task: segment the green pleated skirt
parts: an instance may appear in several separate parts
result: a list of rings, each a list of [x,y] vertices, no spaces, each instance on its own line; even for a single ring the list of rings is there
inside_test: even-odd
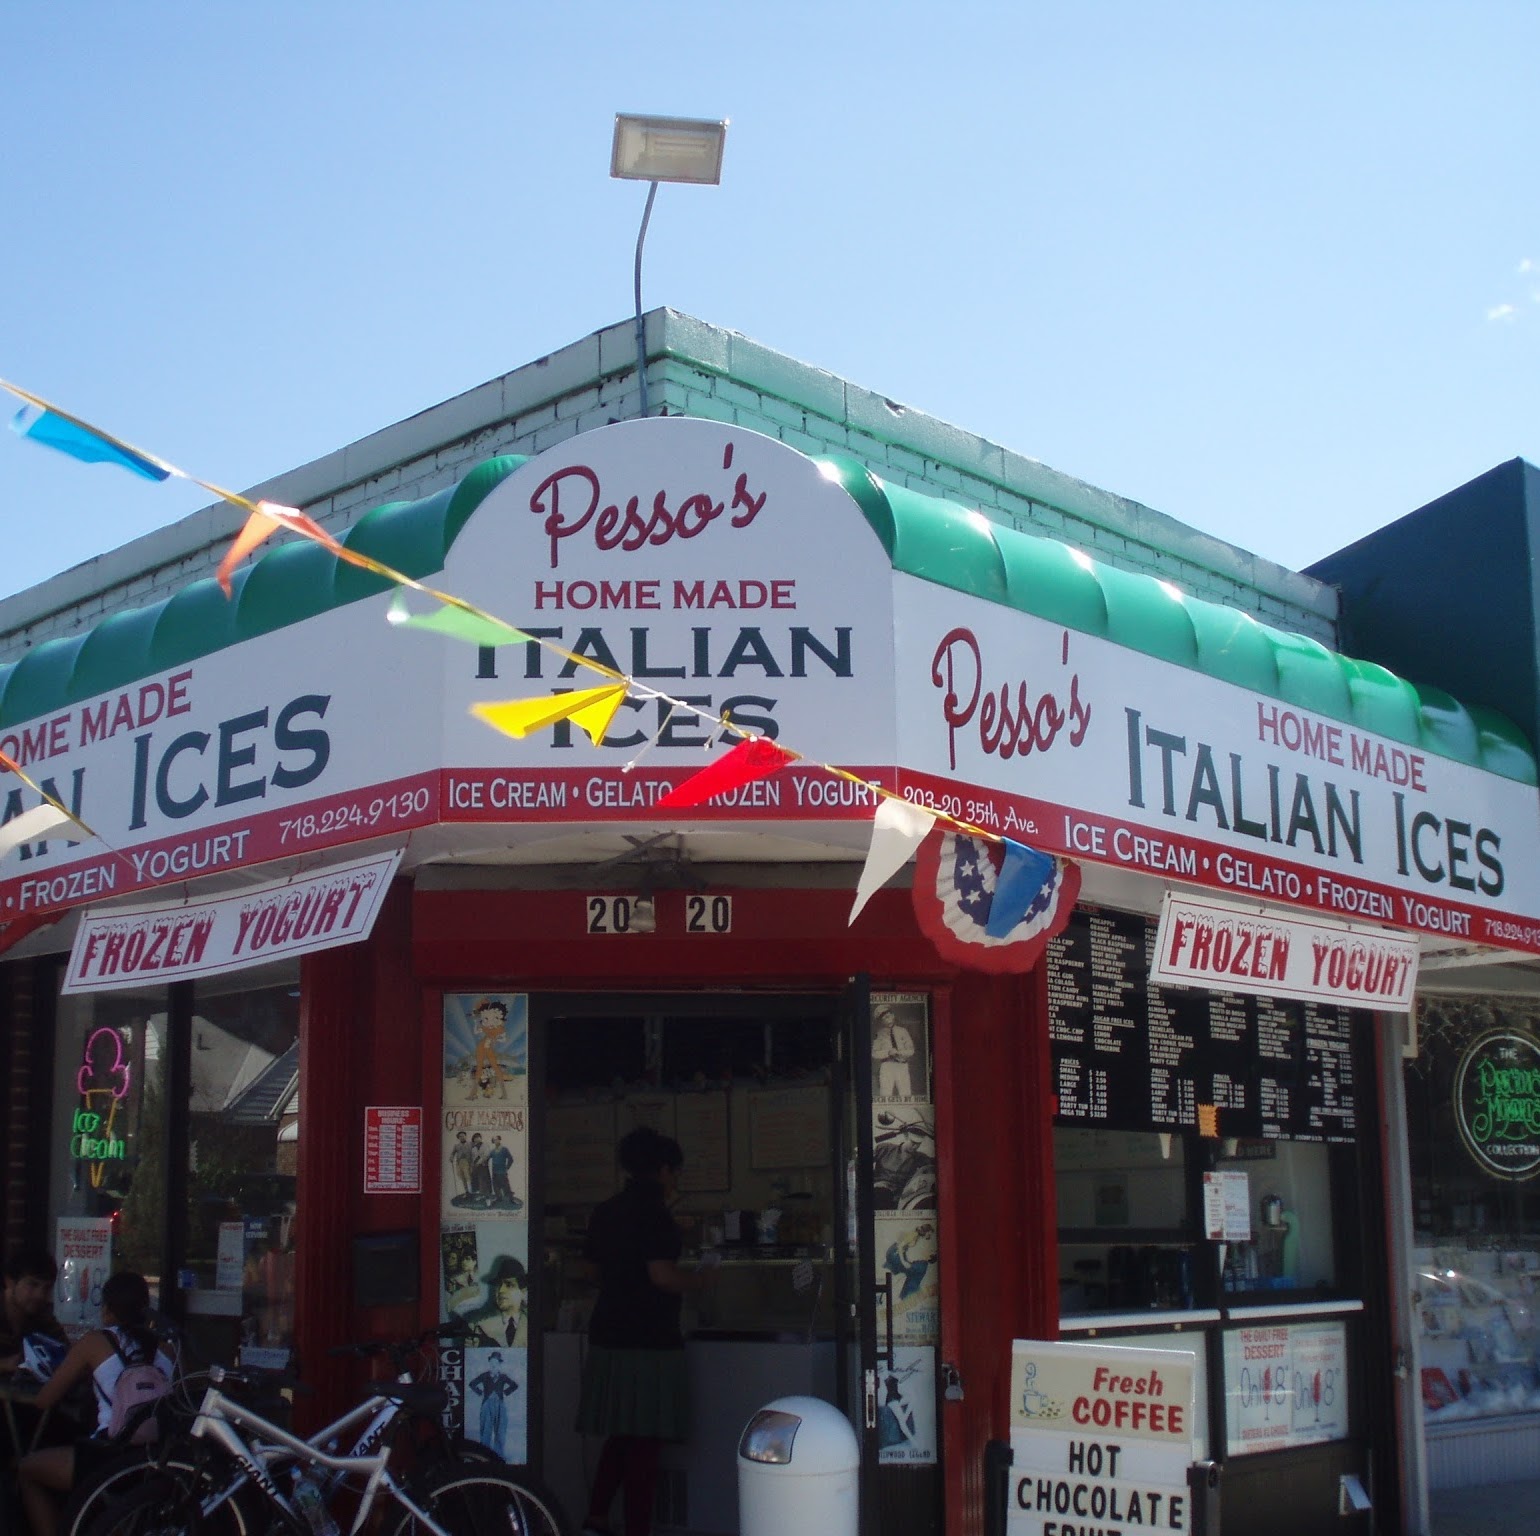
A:
[[[628,1435],[671,1441],[686,1440],[689,1428],[688,1385],[684,1349],[610,1349],[590,1344],[583,1371],[576,1427],[580,1433],[605,1436]]]

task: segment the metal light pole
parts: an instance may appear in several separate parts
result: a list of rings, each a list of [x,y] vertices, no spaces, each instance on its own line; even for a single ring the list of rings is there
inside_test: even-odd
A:
[[[645,180],[650,184],[636,243],[634,266],[635,333],[641,416],[648,414],[644,324],[642,302],[642,263],[645,238],[660,182],[719,185],[727,121],[616,114],[610,175],[615,178]]]

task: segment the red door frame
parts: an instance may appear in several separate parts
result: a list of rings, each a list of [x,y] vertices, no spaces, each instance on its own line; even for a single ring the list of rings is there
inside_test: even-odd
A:
[[[918,928],[907,891],[879,891],[852,928],[849,889],[737,888],[731,934],[685,935],[685,891],[658,892],[655,933],[593,937],[586,932],[584,893],[574,890],[412,891],[400,881],[368,942],[306,958],[302,979],[302,1116],[297,1274],[302,1305],[295,1328],[307,1379],[319,1389],[305,1418],[341,1410],[350,1385],[345,1368],[326,1359],[325,1346],[368,1332],[406,1331],[436,1317],[441,991],[489,989],[528,991],[839,990],[863,971],[879,989],[931,992],[943,1276],[939,1360],[958,1366],[965,1397],[944,1405],[941,1427],[946,1532],[951,1536],[981,1528],[983,1444],[1008,1424],[1009,1340],[1019,1336],[1052,1337],[1057,1321],[1055,1225],[1051,1152],[1051,1094],[1043,976],[992,978],[943,963]],[[348,1286],[347,1235],[412,1226],[421,1232],[421,1306],[359,1314]],[[414,1103],[424,1105],[423,1195],[362,1196],[363,1106]]]

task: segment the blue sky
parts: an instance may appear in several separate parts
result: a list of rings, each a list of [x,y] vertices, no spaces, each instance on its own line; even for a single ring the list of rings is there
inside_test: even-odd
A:
[[[0,373],[205,478],[245,488],[628,315],[632,251],[645,188],[606,175],[615,110],[731,118],[722,187],[662,189],[648,240],[644,298],[728,327],[1296,568],[1516,454],[1540,462],[1540,204],[1534,198],[1540,7],[1527,0],[1438,3],[1061,0],[1053,4],[770,3],[358,4],[76,0],[5,7],[0,87],[11,129],[0,198]],[[0,435],[7,593],[196,509],[207,497],[63,459]]]

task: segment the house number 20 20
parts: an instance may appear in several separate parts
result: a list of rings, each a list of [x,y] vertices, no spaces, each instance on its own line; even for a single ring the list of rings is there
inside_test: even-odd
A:
[[[732,930],[732,897],[725,895],[689,894],[686,899],[686,932],[690,934],[726,934]]]

